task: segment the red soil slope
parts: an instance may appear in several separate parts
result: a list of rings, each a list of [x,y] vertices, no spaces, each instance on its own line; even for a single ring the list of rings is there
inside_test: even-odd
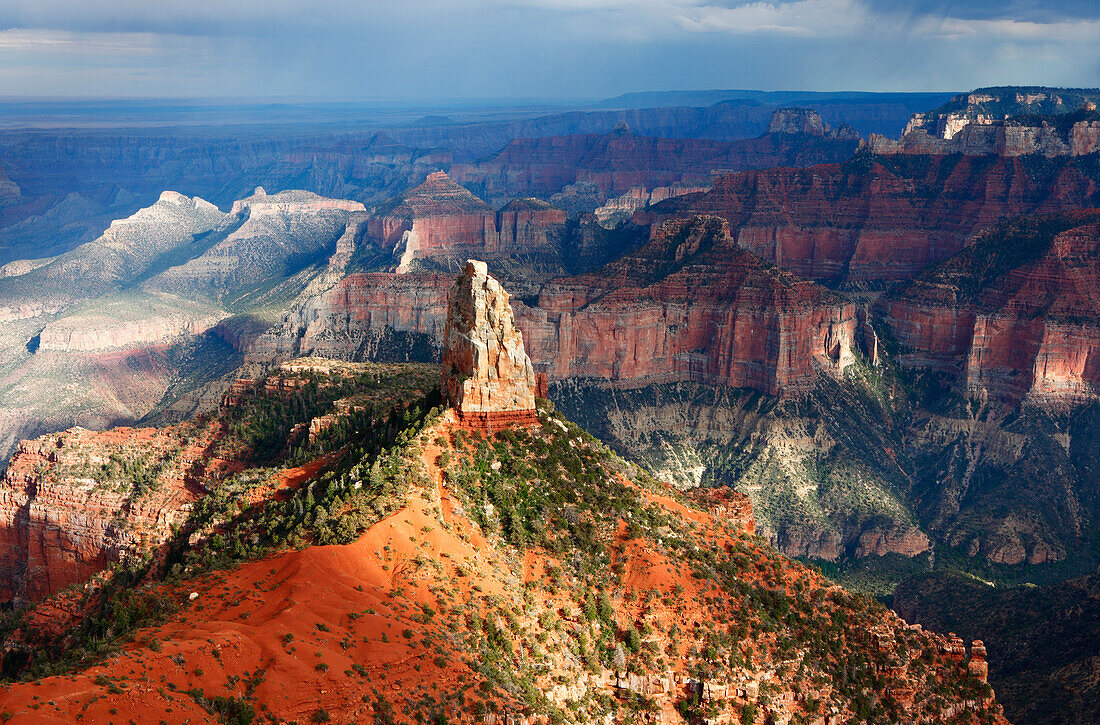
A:
[[[217,722],[196,698],[234,697],[258,703],[260,712],[281,720],[363,722],[391,709],[397,722],[410,722],[414,713],[441,712],[455,722],[494,722],[468,713],[484,700],[516,715],[515,723],[544,722],[542,717],[525,717],[510,694],[481,683],[480,662],[458,646],[465,637],[483,638],[505,626],[517,632],[512,645],[529,658],[548,658],[549,671],[535,679],[550,701],[561,706],[591,690],[627,704],[640,692],[665,722],[678,722],[675,704],[696,690],[687,668],[709,640],[701,622],[738,626],[721,611],[741,601],[643,538],[632,536],[623,520],[614,535],[610,566],[621,578],[610,599],[616,629],[641,627],[657,650],[671,657],[667,670],[588,673],[571,655],[561,632],[601,625],[583,622],[572,588],[560,580],[560,560],[536,548],[516,559],[467,520],[442,475],[440,453],[463,457],[470,449],[445,442],[451,430],[446,417],[440,427],[424,432],[421,463],[428,484],[412,493],[405,507],[371,527],[356,543],[286,552],[162,591],[180,604],[181,612],[165,625],[140,630],[134,642],[104,663],[76,674],[0,688],[0,710],[11,723]],[[642,497],[721,549],[744,552],[744,584],[776,582],[789,597],[821,589],[820,606],[834,607],[849,597],[807,568],[777,559],[738,530],[663,495],[638,488]],[[880,673],[891,697],[902,703],[919,701],[923,679],[980,678],[980,649],[975,645],[970,676],[962,643],[922,633],[882,609],[874,641],[888,650],[918,646],[928,653],[919,675],[907,674],[904,661]],[[773,693],[763,714],[804,711],[833,685],[823,682],[817,694],[787,689],[769,636],[748,645],[752,651],[744,685],[707,683],[701,697],[726,712],[726,702],[755,701],[757,688]],[[989,722],[1002,722],[991,700],[944,704],[947,717],[972,709],[986,713]],[[486,634],[470,632],[470,623],[484,623]]]

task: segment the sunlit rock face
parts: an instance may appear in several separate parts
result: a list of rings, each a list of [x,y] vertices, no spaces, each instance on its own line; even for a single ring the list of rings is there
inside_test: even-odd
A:
[[[910,278],[962,250],[972,235],[1006,217],[1090,208],[1100,203],[1097,181],[1065,159],[1053,159],[1046,174],[1036,175],[1024,158],[953,156],[874,156],[866,154],[844,164],[814,166],[808,169],[780,168],[729,174],[718,179],[710,192],[676,197],[635,214],[634,221],[650,224],[655,236],[664,220],[703,214],[719,215],[729,221],[732,235],[741,247],[804,278],[852,287],[881,286]]]
[[[981,235],[969,249],[885,298],[883,306],[886,321],[902,348],[901,364],[952,374],[968,394],[1012,404],[1022,400],[1067,402],[1095,400],[1100,389],[1100,253],[1100,214],[1090,212],[1008,222]]]
[[[496,249],[499,243],[496,227],[496,213],[493,208],[453,181],[443,172],[434,172],[420,185],[376,209],[369,219],[367,225],[367,237],[383,251],[391,251],[401,259],[399,271],[406,271],[414,259],[457,248]]]
[[[442,386],[447,399],[462,418],[507,419],[531,418],[534,422],[536,375],[524,348],[522,335],[516,326],[508,295],[497,281],[489,275],[485,262],[470,260],[451,288],[445,332],[442,368]]]
[[[183,442],[195,432],[185,424],[181,428],[151,429],[120,428],[99,433],[78,428],[21,443],[0,483],[0,601],[35,602],[83,582],[115,562],[124,562],[165,542],[186,519],[199,490],[190,478],[201,467],[209,434],[197,433],[193,442]],[[116,473],[121,461],[128,463],[154,461],[155,479],[143,493],[129,479]]]
[[[559,279],[544,286],[537,307],[519,309],[519,321],[535,361],[551,380],[597,378],[634,386],[685,380],[739,387],[748,387],[775,395],[792,394],[809,385],[822,373],[839,376],[852,361],[859,323],[856,307],[818,285],[797,279],[741,249],[731,237],[728,223],[714,216],[666,222],[651,243],[593,274]]]

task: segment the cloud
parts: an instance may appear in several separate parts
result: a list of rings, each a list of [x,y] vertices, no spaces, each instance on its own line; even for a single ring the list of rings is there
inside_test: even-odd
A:
[[[97,33],[45,30],[8,29],[0,32],[0,52],[15,54],[59,54],[121,56],[145,56],[159,52],[163,47],[163,36],[152,33]]]
[[[667,88],[742,87],[803,89],[956,90],[995,83],[1095,84],[1100,61],[1100,8],[1094,0],[1043,3],[1039,0],[913,0],[565,0],[191,0],[172,4],[137,0],[4,0],[0,7],[0,68],[21,68],[24,73],[0,72],[0,94],[23,95],[46,91],[119,95],[361,97],[570,97],[615,95],[624,91]]]
[[[1095,0],[968,0],[964,2],[953,0],[907,0],[903,3],[893,0],[868,0],[876,12],[908,15],[915,18],[955,18],[965,20],[1013,20],[1021,22],[1056,23],[1074,19],[1096,19],[1100,13]]]
[[[683,28],[692,31],[726,32],[733,34],[778,34],[802,36],[835,36],[852,34],[868,22],[867,8],[856,0],[797,0],[793,2],[753,2],[732,7],[717,5],[700,5],[681,9],[677,19]]]
[[[1100,37],[1100,20],[1082,20],[1044,23],[1011,19],[994,19],[988,20],[947,17],[940,19],[926,19],[914,26],[913,31],[918,34],[945,38],[974,39],[1073,43],[1095,41]]]

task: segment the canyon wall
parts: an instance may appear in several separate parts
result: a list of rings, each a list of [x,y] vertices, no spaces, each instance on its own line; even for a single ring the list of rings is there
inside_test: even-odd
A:
[[[955,376],[967,392],[1014,404],[1024,399],[1077,400],[1097,399],[1100,386],[1100,213],[1085,212],[1002,223],[979,236],[970,248],[885,298],[882,304],[884,318],[900,348],[902,365],[945,372]]]
[[[504,253],[530,254],[551,246],[550,234],[564,225],[567,219],[566,212],[540,200],[531,198],[523,198],[512,200],[497,212],[497,227],[499,239],[499,247],[495,250]]]
[[[0,601],[36,602],[75,584],[81,584],[107,568],[108,564],[142,556],[167,540],[185,519],[202,490],[192,476],[195,470],[208,464],[205,447],[210,433],[196,430],[196,438],[184,446],[184,430],[172,428],[163,430],[121,428],[98,433],[79,428],[21,443],[0,483]]]
[[[247,351],[259,359],[313,355],[343,359],[410,359],[419,360],[438,359],[447,313],[447,292],[453,280],[451,275],[420,273],[398,274],[388,273],[350,274],[321,295],[304,299],[288,312],[277,325],[258,338]]]
[[[734,244],[724,220],[712,217],[664,223],[649,244],[594,273],[552,281],[543,287],[536,307],[520,311],[520,323],[536,366],[553,380],[569,378],[600,378],[633,384],[687,380],[755,389],[775,395],[793,393],[796,388],[810,384],[821,371],[837,374],[851,362],[857,324],[855,307],[826,291],[765,264]]]
[[[801,281],[737,247],[722,219],[711,218],[669,222],[648,245],[593,274],[558,279],[544,285],[535,306],[513,301],[517,322],[536,368],[553,380],[577,377],[606,378],[628,386],[685,379],[752,388],[772,394],[790,394],[811,383],[821,371],[838,376],[851,361],[861,333],[856,306],[811,283]],[[379,346],[401,334],[419,342],[421,354],[436,355],[446,316],[445,302],[449,276],[411,273],[352,275],[324,294],[305,303],[252,348],[256,356],[316,354],[359,359],[380,353]]]
[[[367,238],[385,252],[396,250],[398,255],[405,253],[415,256],[424,256],[458,247],[497,248],[499,240],[496,230],[496,214],[490,206],[456,183],[444,171],[430,173],[422,184],[373,210],[367,224]]]
[[[639,136],[622,127],[605,135],[558,136],[514,139],[493,157],[475,164],[454,164],[450,175],[491,201],[499,202],[515,196],[534,196],[548,199],[571,185],[593,185],[600,202],[639,186],[649,189],[677,184],[708,184],[716,173],[788,165],[801,166],[847,159],[857,148],[859,135],[826,133],[824,124],[814,112],[803,109],[782,109],[775,112],[772,123],[778,130],[760,137],[731,142],[696,139],[675,139]]]
[[[721,177],[709,192],[673,198],[635,215],[635,221],[657,228],[664,219],[712,213],[728,220],[738,245],[803,277],[849,286],[882,285],[906,279],[960,251],[972,234],[1008,216],[1087,208],[1100,202],[1098,182],[1088,169],[1064,158],[1050,161],[1040,172],[1019,158],[950,156],[880,157],[864,152],[848,162],[800,169],[773,169],[732,174]]]
[[[949,122],[939,135],[933,135],[921,124],[906,133],[897,141],[876,135],[869,139],[869,148],[877,154],[929,154],[933,155],[962,154],[972,156],[996,155],[1010,157],[1038,154],[1046,157],[1090,155],[1100,150],[1100,120],[1083,120],[1075,122],[1064,131],[1049,121],[1041,121],[1036,125],[979,118],[960,118],[954,125]]]

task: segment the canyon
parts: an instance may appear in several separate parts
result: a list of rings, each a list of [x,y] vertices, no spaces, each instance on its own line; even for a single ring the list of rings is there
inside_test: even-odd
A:
[[[1095,157],[1079,163],[1065,157],[1038,164],[996,156],[877,156],[865,149],[845,163],[816,166],[805,169],[772,169],[729,174],[716,181],[711,191],[672,198],[635,215],[635,220],[655,230],[664,219],[712,213],[728,220],[738,245],[803,277],[843,287],[877,287],[904,280],[960,251],[971,235],[1005,217],[1089,208],[1100,203],[1100,187],[1091,170]]]
[[[511,196],[537,196],[580,209],[569,189],[591,187],[586,193],[600,203],[638,186],[650,189],[678,184],[691,185],[708,184],[717,175],[731,171],[779,166],[803,166],[846,159],[853,153],[861,139],[851,128],[830,132],[818,114],[808,109],[778,109],[773,113],[766,133],[757,138],[726,142],[700,139],[673,139],[635,135],[625,124],[605,135],[557,136],[514,140],[489,159],[473,164],[455,164],[449,173],[457,180],[490,201],[502,201]]]
[[[1095,399],[1100,387],[1100,216],[1096,211],[1036,217],[1004,222],[980,234],[963,252],[882,298],[883,318],[899,348],[898,361],[904,366],[945,372],[954,377],[965,394],[1010,404],[1026,399],[1040,403],[1072,403]]]
[[[947,721],[1003,722],[999,703],[1034,723],[1013,668],[1043,644],[1016,651],[1004,628],[975,622],[926,592],[955,569],[997,584],[1043,583],[1037,599],[1002,599],[1024,613],[1030,601],[1058,604],[1067,631],[1087,626],[1087,593],[1095,569],[1100,428],[1100,217],[1090,109],[1026,119],[1029,94],[1012,107],[984,93],[916,120],[897,142],[868,141],[808,108],[715,109],[763,119],[754,139],[664,138],[618,129],[554,127],[476,154],[497,132],[447,123],[355,138],[305,138],[255,153],[269,162],[217,181],[220,206],[170,191],[69,250],[0,267],[2,443],[14,453],[0,483],[0,598],[14,606],[3,622],[0,670],[40,682],[0,684],[0,709],[25,722],[154,713],[209,722],[246,706],[299,722],[341,710],[365,719],[430,712],[477,722],[593,722],[647,701],[661,717],[790,722],[935,711]],[[93,215],[135,203],[120,191],[8,224],[91,234]],[[45,197],[13,167],[12,220]],[[863,594],[890,600],[934,632],[906,623]],[[1088,709],[1086,689],[1051,708]],[[462,152],[431,144],[471,133]],[[1073,685],[1085,666],[1075,660],[1058,676]],[[1032,141],[987,141],[1013,128]],[[702,116],[676,110],[659,123]],[[271,177],[271,193],[244,181]]]
[[[997,311],[969,370],[992,407],[978,419],[960,403],[968,388],[944,389],[936,376],[961,363],[941,351],[954,343],[923,318],[960,320],[958,310],[924,311],[915,299],[903,313],[898,290],[869,305],[860,290],[913,276],[942,254],[945,273],[965,280],[980,277],[987,262],[970,256],[973,231],[1013,210],[1085,207],[1095,198],[1096,184],[1074,163],[1056,162],[1038,180],[1019,160],[992,158],[858,159],[842,165],[728,175],[710,191],[661,201],[614,230],[630,243],[614,261],[569,275],[560,263],[536,274],[516,261],[516,250],[490,251],[484,240],[416,258],[417,271],[353,273],[299,298],[267,332],[237,342],[252,363],[306,353],[347,359],[438,360],[447,316],[443,300],[460,253],[484,254],[492,271],[524,291],[511,305],[535,369],[548,377],[550,394],[572,417],[679,486],[732,485],[750,493],[765,534],[786,553],[833,561],[894,555],[924,562],[939,542],[998,564],[1077,562],[1093,524],[1088,468],[1081,456],[1093,431],[1088,407],[1096,397],[1087,348],[1092,328],[1053,319],[1038,336],[1033,358],[998,362],[995,330],[1019,331]],[[781,269],[762,262],[775,252],[744,247],[769,216],[732,213],[734,191],[748,188],[756,204],[783,197],[812,224],[791,234],[814,235],[813,221],[859,241],[857,254],[880,267],[862,270],[833,248],[833,267],[822,264],[822,247],[813,247],[808,260],[783,256]],[[1055,289],[1089,289],[1091,266],[1063,274],[1055,257],[1050,267],[1015,271],[1021,301]],[[857,293],[849,298],[798,278],[808,269],[846,271],[846,281],[820,276]],[[579,238],[571,225],[537,239],[564,257]],[[1017,502],[1024,491],[1041,491],[1042,509],[1026,517],[996,498]],[[1037,370],[1034,394],[999,397],[998,386],[1019,386],[1023,368]],[[445,209],[452,193],[470,205],[470,198],[439,174],[433,182],[447,188],[437,206],[421,193],[422,208]],[[852,219],[827,217],[817,195],[824,185]],[[973,483],[997,473],[1011,470],[1004,486],[979,495]],[[1063,299],[1085,320],[1093,308],[1087,294]],[[1082,238],[1066,247],[1065,260],[1078,259],[1095,240]],[[912,257],[880,246],[901,235],[910,238]],[[944,291],[923,282],[929,270],[902,289]],[[780,399],[760,410],[750,391]],[[797,193],[772,191],[805,180],[812,186]],[[908,193],[917,178],[929,185],[928,196]],[[944,322],[954,335],[971,336],[964,326]],[[1022,418],[1010,413],[1016,403],[1032,406]],[[487,205],[479,207],[484,229],[493,215]],[[696,217],[700,210],[726,210],[720,217]],[[1076,433],[1066,437],[1067,416],[1077,421]],[[987,188],[982,194],[966,186],[976,178]],[[374,262],[395,271],[393,256]]]
[[[639,696],[663,719],[704,717],[743,723],[760,715],[777,723],[881,713],[884,718],[935,716],[949,722],[1007,722],[988,682],[985,645],[912,627],[872,599],[847,593],[804,565],[783,559],[755,537],[751,508],[738,493],[699,492],[692,498],[652,479],[533,397],[534,376],[503,291],[481,263],[471,261],[449,295],[443,383],[458,409],[431,408],[425,366],[346,364],[314,359],[289,362],[275,376],[236,384],[217,415],[195,421],[213,434],[229,436],[215,444],[181,426],[161,430],[73,431],[28,444],[3,484],[12,490],[60,500],[66,485],[90,492],[110,484],[108,448],[159,454],[186,439],[196,442],[177,462],[208,465],[233,452],[231,474],[208,475],[175,512],[187,514],[181,526],[162,510],[175,486],[148,480],[130,499],[160,510],[155,522],[169,537],[135,536],[150,525],[135,517],[122,567],[87,581],[105,532],[88,530],[71,560],[58,559],[44,590],[40,571],[42,516],[30,515],[2,545],[25,560],[3,569],[23,596],[48,600],[3,624],[3,670],[34,680],[0,685],[5,718],[16,723],[138,713],[214,721],[226,716],[331,719],[328,711],[409,723],[425,712],[486,723],[589,722],[636,709]],[[485,427],[484,413],[518,413],[503,430]],[[550,642],[576,640],[581,656]],[[103,647],[124,643],[125,649],[100,660]],[[469,693],[461,699],[449,694],[461,683]],[[66,578],[79,586],[56,594]],[[518,676],[527,687],[507,687]]]

